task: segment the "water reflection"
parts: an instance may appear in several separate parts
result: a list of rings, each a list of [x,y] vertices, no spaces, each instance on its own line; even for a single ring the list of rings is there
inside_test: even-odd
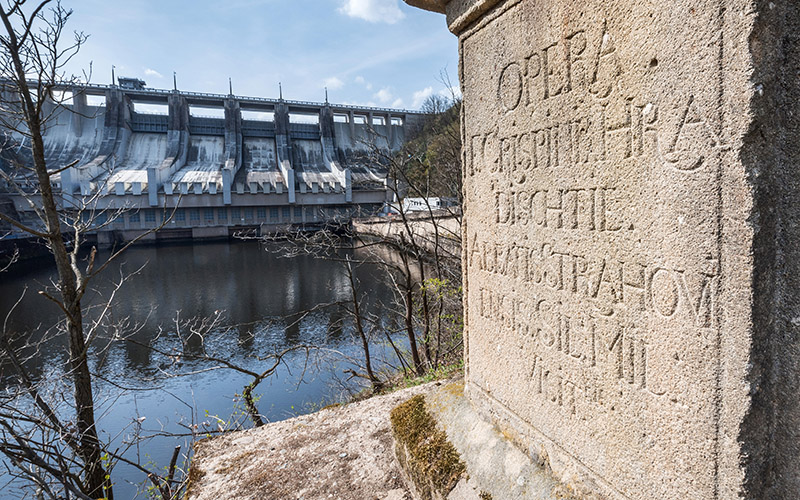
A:
[[[132,273],[115,297],[112,315],[116,321],[126,318],[135,331],[130,337],[137,343],[119,342],[101,355],[94,355],[93,368],[110,382],[98,382],[99,408],[105,415],[101,423],[105,435],[113,436],[126,429],[134,415],[147,415],[148,421],[168,429],[182,429],[177,422],[202,419],[202,415],[192,415],[186,403],[210,414],[230,415],[233,397],[247,381],[242,375],[219,371],[204,372],[193,378],[163,378],[161,370],[173,362],[143,346],[155,341],[156,346],[170,349],[174,344],[175,318],[209,317],[222,310],[229,323],[237,325],[213,346],[216,351],[245,366],[260,367],[255,357],[301,343],[321,344],[355,356],[360,352],[345,310],[333,307],[307,312],[319,305],[350,299],[348,275],[340,263],[303,256],[281,258],[278,243],[264,247],[258,242],[214,243],[131,248],[119,262],[115,262],[98,278],[84,304],[98,306],[104,302],[121,276]],[[35,293],[55,278],[55,270],[49,259],[20,264],[11,272],[0,275],[0,313],[5,318],[27,286],[25,296],[9,316],[8,325],[20,343],[43,338],[47,329],[61,319],[55,305]],[[287,417],[309,403],[317,403],[332,396],[331,382],[343,369],[332,365],[300,382],[298,375],[305,368],[303,355],[292,355],[273,379],[259,387],[262,398],[258,406],[270,421]],[[377,266],[362,265],[354,270],[365,294],[364,310],[373,315],[395,321],[384,304],[390,303],[391,291],[383,278],[385,270]],[[35,378],[63,370],[66,360],[63,338],[46,341],[27,363]],[[175,443],[163,441],[150,443],[146,451],[155,463],[165,463]],[[119,498],[132,498],[134,490],[124,482],[142,479],[133,471],[120,467]],[[162,387],[163,391],[119,393],[115,387]],[[187,343],[189,352],[200,352],[200,339],[196,338]],[[14,379],[7,367],[2,367],[4,385]],[[87,321],[98,315],[97,308],[88,312]],[[0,498],[15,498],[14,494],[3,492]],[[199,370],[206,367],[186,365]]]
[[[236,346],[245,353],[253,348],[253,325],[265,318],[286,317],[285,337],[280,342],[287,344],[303,341],[305,333],[301,327],[302,313],[318,305],[349,299],[347,276],[340,264],[307,256],[281,258],[275,245],[265,248],[256,242],[223,243],[131,248],[120,262],[112,264],[94,284],[94,289],[83,303],[89,307],[103,304],[113,287],[114,282],[127,273],[134,273],[117,293],[112,313],[115,319],[130,318],[130,323],[141,328],[134,338],[142,343],[148,341],[160,327],[170,329],[177,314],[184,318],[211,316],[223,310],[232,323],[240,324]],[[43,259],[34,264],[28,263],[19,271],[0,276],[0,312],[5,316],[27,286],[28,292],[9,318],[9,328],[21,340],[39,337],[60,318],[56,306],[35,292],[56,277],[50,262]],[[390,293],[378,277],[383,271],[375,266],[363,266],[356,269],[357,277],[371,292],[365,296],[367,311],[380,314],[380,304],[385,303]],[[123,347],[127,371],[148,373],[152,363],[152,352],[127,342]],[[31,360],[30,368],[37,376],[41,374],[45,362],[51,363],[54,357],[63,362],[62,350],[57,342],[46,346],[38,358]],[[326,331],[334,340],[342,336],[343,311],[331,309]],[[86,317],[90,320],[99,313],[93,309]]]

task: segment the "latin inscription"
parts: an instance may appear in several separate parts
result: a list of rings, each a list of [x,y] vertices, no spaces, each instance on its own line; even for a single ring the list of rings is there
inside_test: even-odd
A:
[[[693,325],[699,328],[712,328],[716,326],[716,287],[718,263],[709,257],[705,270],[690,270],[616,259],[604,256],[576,254],[567,248],[559,248],[550,243],[532,244],[503,244],[484,241],[474,232],[468,239],[468,265],[470,270],[513,280],[517,283],[531,285],[551,291],[564,293],[566,297],[589,302],[589,307],[600,315],[611,316],[621,308],[634,313],[652,313],[663,319],[691,317]]]
[[[605,375],[653,397],[666,397],[675,404],[682,400],[681,389],[648,372],[648,366],[652,366],[655,360],[662,366],[671,364],[675,353],[665,353],[653,348],[648,339],[653,335],[636,316],[625,318],[618,316],[607,316],[598,311],[575,308],[556,299],[546,298],[546,294],[536,296],[499,293],[493,289],[481,287],[477,295],[477,312],[481,317],[515,334],[528,346],[534,347],[534,367],[544,364],[541,356],[546,353],[550,355],[546,359],[557,362],[559,370],[566,379],[581,369],[598,372],[597,376]],[[588,377],[594,380],[598,377]]]
[[[499,76],[498,97],[504,109],[509,112],[517,109],[520,105],[531,106],[540,101],[571,92],[575,90],[587,89],[599,97],[605,97],[610,94],[614,79],[621,73],[613,40],[607,33],[603,35],[600,45],[600,51],[592,65],[592,56],[588,52],[588,37],[586,31],[580,30],[566,37],[561,41],[552,42],[536,50],[522,60],[511,62],[504,67]]]
[[[489,133],[470,136],[468,174],[472,174],[509,172],[516,184],[523,184],[531,172],[538,169],[556,169],[560,167],[580,168],[586,165],[613,160],[621,160],[640,157],[646,153],[653,155],[658,154],[658,109],[653,103],[637,103],[631,99],[619,103],[603,103],[595,105],[593,110],[585,115],[528,131],[504,135],[498,129]]]
[[[704,117],[704,113],[692,95],[676,96],[670,107],[669,125],[659,124],[659,104],[628,97],[619,88],[619,79],[625,69],[621,61],[612,35],[605,31],[595,40],[583,29],[567,36],[563,40],[545,45],[524,58],[506,64],[500,72],[496,82],[498,106],[508,115],[523,112],[533,116],[555,98],[575,94],[583,101],[581,108],[587,111],[566,120],[555,120],[547,126],[513,134],[503,134],[498,130],[469,137],[468,174],[474,175],[484,169],[490,172],[513,171],[516,182],[524,182],[526,171],[539,168],[554,168],[633,158],[648,154],[658,158],[662,164],[680,171],[695,171],[705,166],[710,151],[723,147]]]
[[[501,118],[488,132],[472,133],[466,140],[466,172],[471,186],[481,186],[479,209],[493,225],[526,236],[511,243],[499,243],[474,230],[467,235],[467,263],[469,272],[483,277],[478,281],[510,284],[515,292],[499,292],[498,287],[482,286],[470,292],[473,312],[491,325],[498,326],[531,348],[528,375],[533,393],[574,415],[581,404],[604,405],[604,381],[612,380],[650,397],[681,404],[683,389],[671,378],[660,379],[648,367],[670,365],[672,355],[653,339],[663,327],[678,332],[716,329],[719,263],[709,254],[687,265],[661,264],[641,255],[629,258],[575,250],[587,246],[569,244],[575,238],[635,238],[638,219],[630,213],[639,193],[604,172],[624,164],[645,179],[653,165],[688,174],[701,171],[720,144],[694,96],[676,96],[666,104],[626,94],[620,83],[626,69],[612,34],[604,29],[600,35],[581,30],[534,49],[526,57],[506,63],[494,79]]]
[[[633,229],[632,224],[626,223],[623,214],[614,212],[615,198],[615,189],[594,186],[586,188],[567,189],[495,190],[494,195],[494,206],[495,222],[499,225],[539,227],[562,230],[608,231],[612,232]]]

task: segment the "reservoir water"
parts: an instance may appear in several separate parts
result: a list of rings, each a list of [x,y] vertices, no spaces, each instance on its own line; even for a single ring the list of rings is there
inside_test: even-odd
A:
[[[283,258],[280,243],[262,244],[253,240],[132,248],[99,276],[83,305],[94,306],[86,316],[95,319],[122,275],[127,279],[115,294],[108,318],[123,326],[115,342],[97,341],[91,355],[101,436],[125,450],[125,457],[155,470],[166,466],[176,444],[188,449],[191,434],[202,437],[243,419],[242,405],[237,396],[251,379],[212,361],[195,361],[181,357],[174,319],[221,317],[226,329],[215,329],[207,337],[205,351],[254,371],[264,370],[271,362],[257,359],[292,346],[310,344],[326,348],[307,357],[304,351],[288,355],[275,374],[258,386],[258,408],[267,420],[274,421],[304,413],[340,398],[347,391],[358,390],[357,384],[342,372],[351,366],[348,357],[361,357],[360,347],[345,309],[330,304],[350,299],[350,287],[347,273],[341,262],[317,259],[306,255]],[[52,260],[44,259],[16,264],[10,272],[0,274],[0,315],[8,317],[7,326],[20,344],[27,341],[37,343],[60,317],[55,305],[36,293],[56,277]],[[389,305],[392,292],[385,279],[385,269],[375,265],[363,265],[354,269],[367,313],[390,325],[395,319]],[[39,380],[61,380],[67,360],[63,337],[55,337],[27,350],[27,369]],[[113,472],[116,499],[135,498],[144,474],[120,462]],[[31,491],[19,491],[16,481],[0,490],[0,498],[32,497]],[[10,367],[0,363],[3,387],[13,387],[16,379]],[[378,358],[391,359],[389,348],[377,341],[373,347]],[[197,337],[186,342],[186,352],[201,352],[202,343]],[[66,380],[60,390],[68,401],[72,394]],[[136,442],[136,434],[157,435],[149,441]],[[0,469],[0,482],[11,480]],[[173,355],[156,353],[148,345]]]

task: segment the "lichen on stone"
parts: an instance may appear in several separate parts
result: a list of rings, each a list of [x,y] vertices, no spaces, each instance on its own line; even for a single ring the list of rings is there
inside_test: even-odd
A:
[[[401,465],[417,488],[422,499],[443,498],[453,489],[466,470],[466,466],[444,432],[437,425],[435,420],[425,407],[425,399],[423,395],[417,395],[393,409],[390,416],[393,434],[396,442],[396,454]]]
[[[187,498],[189,498],[196,493],[197,485],[203,478],[207,474],[202,470],[201,470],[194,464],[192,464],[189,469],[186,488],[186,494]]]

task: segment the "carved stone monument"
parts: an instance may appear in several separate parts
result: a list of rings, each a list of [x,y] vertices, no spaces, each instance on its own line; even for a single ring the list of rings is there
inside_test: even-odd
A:
[[[446,13],[449,28],[459,36],[463,115],[465,222],[464,237],[467,393],[473,404],[532,455],[547,461],[558,478],[581,494],[632,500],[787,499],[800,497],[800,2],[789,0],[405,0],[410,4]]]

